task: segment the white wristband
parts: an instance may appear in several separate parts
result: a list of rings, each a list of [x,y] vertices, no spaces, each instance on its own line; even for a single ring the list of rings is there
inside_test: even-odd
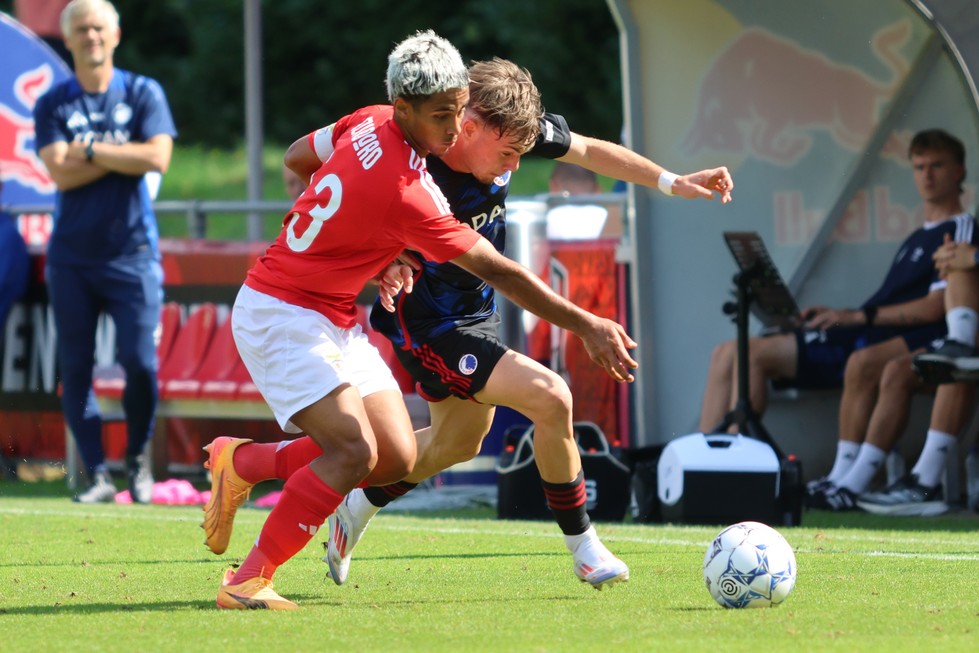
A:
[[[658,187],[661,192],[668,196],[673,196],[672,185],[678,177],[678,175],[665,170],[658,176]]]

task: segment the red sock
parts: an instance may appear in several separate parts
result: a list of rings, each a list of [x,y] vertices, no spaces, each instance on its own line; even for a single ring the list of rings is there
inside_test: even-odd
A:
[[[308,435],[298,439],[281,443],[274,456],[274,467],[275,477],[286,481],[297,471],[305,467],[312,461],[323,454],[322,449]]]
[[[342,495],[325,483],[307,466],[295,472],[285,485],[280,499],[267,518],[255,546],[235,575],[234,585],[259,575],[271,578],[276,568],[298,553],[314,536],[318,530],[343,499]]]
[[[277,478],[275,464],[275,452],[280,443],[247,443],[239,446],[234,452],[233,459],[234,469],[243,480],[250,483],[256,483]]]
[[[236,585],[249,579],[254,577],[261,576],[268,579],[272,578],[277,568],[260,549],[256,544],[251,550],[230,581],[230,585]]]

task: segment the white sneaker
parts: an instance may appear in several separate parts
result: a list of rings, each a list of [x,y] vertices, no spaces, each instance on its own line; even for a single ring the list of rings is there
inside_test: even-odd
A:
[[[362,490],[358,488],[347,495],[328,520],[329,537],[327,547],[327,555],[322,559],[329,564],[329,575],[338,586],[344,584],[347,578],[353,550],[361,538],[373,516],[379,509],[368,502]],[[360,510],[357,506],[364,506]]]
[[[133,503],[146,504],[152,503],[152,497],[154,485],[154,481],[146,455],[132,456],[127,455],[126,460],[127,475],[129,488],[131,497]]]
[[[100,503],[104,502],[109,503],[114,502],[117,490],[107,470],[94,473],[94,479],[91,485],[84,491],[76,496],[73,500],[80,503],[89,504]]]
[[[575,573],[580,580],[599,590],[619,582],[625,582],[629,580],[629,570],[626,564],[613,555],[598,538],[592,526],[583,535],[566,537],[566,543],[573,556]]]

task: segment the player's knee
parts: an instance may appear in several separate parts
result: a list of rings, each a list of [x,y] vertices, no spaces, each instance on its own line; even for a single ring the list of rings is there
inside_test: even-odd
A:
[[[522,412],[536,424],[549,423],[566,423],[570,418],[573,406],[573,400],[572,393],[566,382],[558,374],[553,374],[545,384],[536,387],[529,400],[530,408]]]
[[[736,350],[734,341],[727,341],[716,345],[712,351],[710,363],[711,370],[720,373],[725,374],[729,372],[733,367],[736,354]]]
[[[325,455],[329,456],[335,467],[343,469],[352,477],[363,478],[371,474],[378,464],[379,455],[375,445],[363,437],[350,437],[348,438],[331,438],[328,446],[324,448]]]
[[[920,383],[920,379],[911,367],[910,362],[905,358],[901,358],[890,362],[885,366],[880,379],[880,390],[881,394],[890,393],[898,393],[908,395],[912,394]]]

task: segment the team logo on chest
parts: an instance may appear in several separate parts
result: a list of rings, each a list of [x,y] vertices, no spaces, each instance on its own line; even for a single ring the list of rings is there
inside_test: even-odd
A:
[[[471,354],[466,354],[459,360],[459,371],[465,375],[472,375],[476,370],[478,365],[478,361],[475,355]]]
[[[120,125],[124,125],[128,123],[132,117],[132,109],[125,103],[119,103],[112,109],[112,118],[115,124]]]

